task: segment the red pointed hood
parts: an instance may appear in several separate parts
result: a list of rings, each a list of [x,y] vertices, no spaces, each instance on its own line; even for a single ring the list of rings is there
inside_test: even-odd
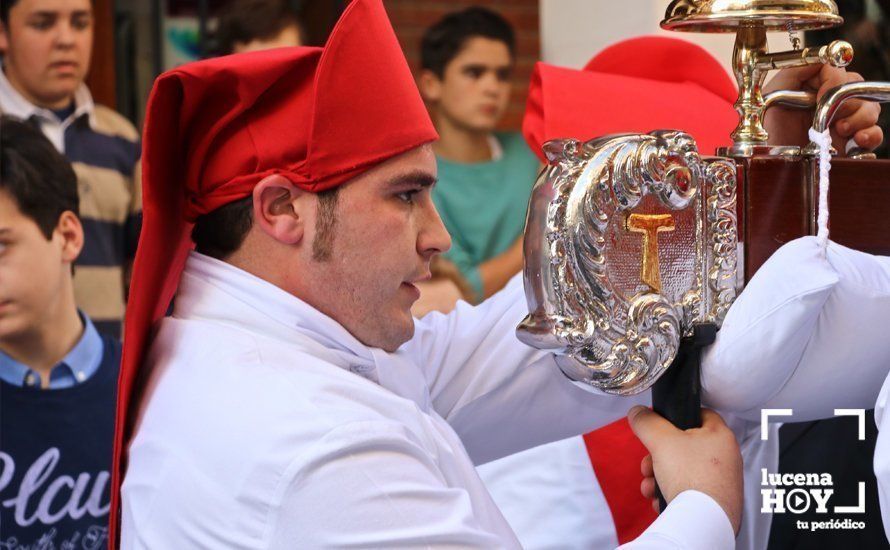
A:
[[[143,143],[143,227],[132,276],[119,385],[112,490],[110,545],[116,546],[120,487],[138,394],[137,379],[150,342],[150,326],[164,315],[178,286],[179,278],[192,243],[189,236],[195,219],[228,203],[250,196],[256,183],[272,173],[281,174],[303,189],[316,192],[338,186],[381,162],[438,138],[380,0],[354,0],[346,9],[324,48],[286,48],[221,57],[186,65],[159,76],[148,101]]]
[[[582,70],[564,68],[542,63],[536,65],[532,78],[523,126],[523,132],[531,148],[543,159],[541,147],[549,139],[574,138],[583,141],[608,134],[633,132],[644,133],[657,129],[676,129],[685,131],[696,139],[701,154],[713,154],[717,147],[731,144],[730,134],[737,124],[738,118],[733,106],[738,91],[727,71],[704,48],[684,40],[666,37],[647,36],[623,41],[607,48],[594,57]]]

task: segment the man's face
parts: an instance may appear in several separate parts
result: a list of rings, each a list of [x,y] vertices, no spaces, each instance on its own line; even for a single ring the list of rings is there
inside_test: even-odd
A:
[[[433,256],[450,248],[450,238],[431,200],[431,189],[436,177],[436,162],[431,147],[423,146],[396,157],[360,175],[341,188],[337,201],[331,253],[327,261],[310,260],[307,270],[296,277],[307,277],[303,299],[339,322],[365,345],[393,351],[412,337],[415,328],[410,306],[420,297],[415,282],[430,278],[429,264]],[[307,236],[311,243],[315,236],[313,230]]]
[[[92,10],[90,0],[19,0],[9,11],[8,23],[0,33],[0,49],[5,49],[4,68],[7,77],[16,89],[27,99],[33,103],[46,108],[65,108],[70,102],[74,92],[83,81],[89,68],[93,37]]]
[[[425,86],[425,95],[434,105],[438,115],[446,118],[453,124],[469,131],[492,132],[504,114],[509,102],[513,61],[508,46],[503,42],[481,37],[475,37],[469,39],[454,59],[447,64],[441,79],[432,74],[433,85]]]
[[[71,277],[70,264],[63,260],[64,239],[57,230],[49,241],[35,222],[20,211],[16,202],[7,191],[0,189],[0,342],[23,336],[38,326],[44,325],[59,309],[58,304],[62,298],[65,281]]]

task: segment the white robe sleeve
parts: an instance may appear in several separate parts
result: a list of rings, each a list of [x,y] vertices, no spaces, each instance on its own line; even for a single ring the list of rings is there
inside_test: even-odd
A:
[[[415,337],[399,351],[422,368],[429,387],[434,407],[458,433],[474,462],[478,465],[538,445],[591,431],[621,418],[636,404],[648,405],[650,397],[648,392],[632,397],[617,397],[590,393],[574,385],[560,371],[550,353],[534,349],[520,342],[515,335],[515,328],[528,312],[521,276],[515,276],[503,290],[476,307],[461,302],[450,315],[431,313],[416,323]]]
[[[890,367],[890,345],[886,342],[890,321],[890,258],[870,255],[830,243],[825,257],[812,236],[786,244],[763,265],[730,309],[716,342],[705,353],[702,360],[703,401],[721,411],[732,412],[753,421],[758,421],[763,408],[792,408],[795,416],[777,419],[783,421],[806,421],[833,416],[835,408],[871,408]]]
[[[495,507],[475,506],[471,496],[464,488],[446,485],[433,455],[403,427],[392,421],[370,421],[350,424],[337,429],[295,460],[283,484],[278,512],[269,524],[269,548],[344,548],[519,549],[519,543],[510,532],[495,533],[485,530],[477,519],[477,514],[492,513]],[[733,532],[727,516],[713,499],[696,491],[685,491],[676,497],[665,512],[636,540],[621,547],[630,550],[666,549],[699,550],[731,550],[734,546]]]
[[[743,460],[744,482],[743,486],[744,498],[743,515],[735,546],[736,550],[759,550],[767,548],[773,514],[761,512],[760,476],[763,468],[771,472],[778,471],[780,450],[779,445],[779,423],[773,423],[768,427],[769,433],[767,441],[762,441],[760,423],[747,421],[730,415],[723,415],[725,421],[733,431],[739,444]]]
[[[278,515],[271,523],[270,549],[311,548],[450,548],[485,549],[518,548],[518,542],[504,539],[503,535],[484,530],[476,516],[485,512],[484,506],[474,506],[467,489],[447,485],[432,454],[404,427],[395,421],[369,421],[349,424],[336,429],[295,460],[284,479]]]
[[[515,337],[515,328],[528,312],[521,278],[517,275],[502,291],[475,308],[462,302],[451,315],[430,314],[416,323],[415,337],[399,351],[423,370],[435,408],[457,432],[475,463],[480,464],[541,444],[588,432],[621,418],[636,404],[650,405],[651,397],[649,391],[630,398],[591,393],[574,385],[560,371],[551,354],[526,346]],[[688,490],[680,495],[643,535],[625,547],[636,550],[653,548],[716,549],[735,547],[735,537],[725,513],[709,496]]]
[[[878,433],[873,462],[874,471],[877,479],[878,491],[881,513],[886,536],[890,539],[890,430],[881,428],[886,428],[888,400],[890,402],[890,376],[883,385],[875,406],[875,421],[878,429]]]
[[[724,511],[712,498],[698,491],[688,490],[677,495],[668,507],[642,535],[633,541],[618,548],[626,550],[730,550],[735,548],[735,539],[732,527]]]

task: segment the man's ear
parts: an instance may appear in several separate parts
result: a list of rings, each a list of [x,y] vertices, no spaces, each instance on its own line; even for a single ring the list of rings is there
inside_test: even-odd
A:
[[[302,240],[311,202],[308,192],[297,187],[289,180],[281,175],[273,174],[263,179],[255,186],[252,196],[253,200],[254,222],[261,230],[279,242],[286,244],[297,244]]]
[[[418,81],[418,87],[424,99],[429,102],[435,102],[439,101],[441,97],[442,81],[437,74],[430,70],[424,69],[420,74]]]
[[[62,250],[62,259],[67,263],[73,264],[79,256],[84,246],[84,231],[82,225],[78,216],[71,211],[66,211],[61,214],[54,232],[54,239],[57,235],[61,240]]]

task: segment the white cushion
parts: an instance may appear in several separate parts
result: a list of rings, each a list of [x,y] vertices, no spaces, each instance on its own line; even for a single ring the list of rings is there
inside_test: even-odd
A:
[[[702,378],[705,402],[723,411],[732,411],[751,419],[759,418],[761,408],[794,408],[796,421],[833,416],[833,408],[871,408],[890,367],[890,259],[855,251],[831,242],[824,258],[814,237],[805,237],[784,245],[759,270],[730,309],[714,344],[703,354]]]

